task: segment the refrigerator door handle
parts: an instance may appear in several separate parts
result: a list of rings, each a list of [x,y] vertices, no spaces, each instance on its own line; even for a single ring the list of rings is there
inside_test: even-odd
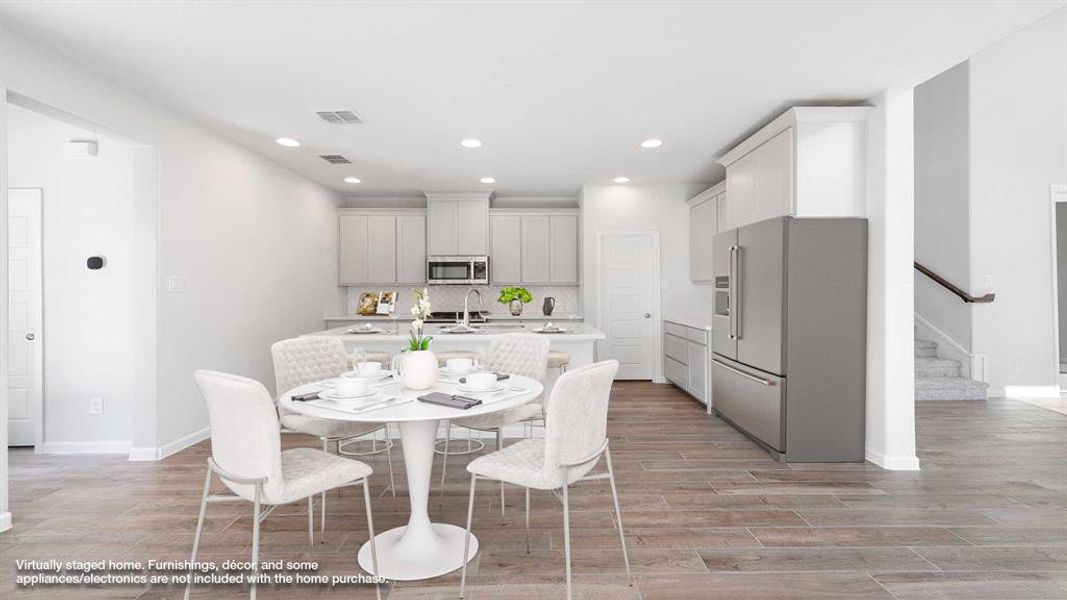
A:
[[[729,302],[730,308],[729,339],[736,340],[740,338],[739,313],[740,313],[739,292],[739,286],[740,248],[735,245],[730,246],[729,267],[730,295]]]
[[[765,379],[755,376],[716,359],[713,358],[711,362],[740,376],[768,387],[772,387],[776,385],[775,381]]]

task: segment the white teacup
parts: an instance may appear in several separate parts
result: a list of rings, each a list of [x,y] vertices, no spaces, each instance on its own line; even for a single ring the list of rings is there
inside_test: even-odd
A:
[[[352,397],[362,395],[367,393],[369,386],[367,381],[363,379],[355,379],[343,378],[338,380],[334,388],[335,393],[340,396]]]
[[[446,368],[450,373],[463,375],[473,370],[474,366],[472,358],[453,358],[446,361]]]
[[[374,377],[381,374],[382,366],[380,362],[359,362],[355,364],[355,372],[361,377]]]
[[[467,387],[473,390],[485,390],[492,389],[497,384],[497,378],[495,373],[473,373],[466,376],[466,383]]]

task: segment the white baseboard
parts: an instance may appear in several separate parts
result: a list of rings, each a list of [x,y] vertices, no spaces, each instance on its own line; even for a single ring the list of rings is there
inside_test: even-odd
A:
[[[4,512],[0,512],[0,532],[9,530],[12,526],[12,515],[9,510]]]
[[[41,454],[128,454],[132,447],[132,443],[128,441],[45,441],[41,448]]]
[[[128,461],[152,461],[159,460],[159,449],[155,447],[131,447],[128,457]]]
[[[865,456],[866,460],[886,470],[920,470],[920,466],[919,459],[915,456],[888,456],[869,447],[865,449]]]
[[[1055,385],[1005,385],[1003,389],[1003,396],[1011,398],[1058,398],[1060,394],[1059,386]]]
[[[210,427],[205,427],[200,430],[193,432],[166,444],[162,445],[159,449],[159,459],[165,458],[210,437]]]
[[[128,461],[155,461],[160,460],[181,451],[190,446],[210,437],[210,427],[205,427],[159,447],[131,447],[128,454]]]

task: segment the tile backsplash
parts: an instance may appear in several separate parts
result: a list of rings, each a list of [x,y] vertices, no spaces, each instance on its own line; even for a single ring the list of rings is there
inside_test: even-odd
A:
[[[523,315],[541,315],[543,300],[546,296],[554,297],[556,301],[554,315],[565,316],[580,313],[580,286],[536,286],[525,286],[533,297],[533,301],[524,308]],[[360,294],[366,291],[376,292],[393,291],[397,292],[396,315],[400,318],[409,316],[413,300],[410,285],[347,287],[346,314],[356,314]],[[471,286],[459,285],[431,285],[428,289],[433,311],[462,311],[464,297]],[[495,302],[503,286],[490,285],[488,286],[473,286],[480,291],[482,299],[482,310],[495,315],[510,315],[508,306]],[[472,296],[470,310],[477,310],[477,302]]]

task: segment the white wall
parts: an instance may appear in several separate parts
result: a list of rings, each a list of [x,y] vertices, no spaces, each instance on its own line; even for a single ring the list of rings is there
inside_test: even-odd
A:
[[[969,94],[968,63],[962,63],[917,86],[914,91],[915,141],[915,259],[963,289],[975,294],[971,281],[970,258],[969,132],[968,98]],[[915,276],[915,311],[964,348],[970,350],[972,341],[971,307],[950,292],[916,271]]]
[[[919,469],[919,462],[915,453],[913,317],[914,312],[913,291],[914,209],[913,102],[912,89],[888,91],[870,101],[874,107],[868,123],[868,161],[866,198],[869,242],[868,258],[866,458],[887,469]]]
[[[1057,353],[1053,331],[1050,185],[1067,183],[1067,9],[1063,9],[971,57],[970,62],[970,175],[972,242],[971,280],[981,282],[990,276],[997,300],[974,308],[973,352],[987,354],[986,370],[992,393],[1055,393]]]
[[[660,185],[583,185],[581,198],[582,214],[582,311],[587,322],[598,324],[597,295],[596,235],[601,232],[624,231],[660,231],[661,314],[657,318],[701,314],[710,322],[712,295],[710,286],[692,284],[689,280],[688,254],[689,208],[685,201],[708,187],[701,184],[664,184]]]
[[[335,194],[226,139],[9,32],[0,30],[0,66],[7,89],[89,120],[129,138],[154,146],[158,151],[159,264],[158,279],[158,389],[156,447],[167,450],[202,435],[208,421],[191,373],[196,368],[219,369],[253,377],[268,383],[273,379],[268,346],[277,340],[320,328],[323,315],[341,311],[342,296],[336,285],[336,207],[340,200]],[[185,293],[167,293],[167,276],[185,277]]]
[[[43,187],[43,315],[46,326],[41,337],[44,349],[44,440],[46,449],[68,441],[131,441],[134,400],[135,347],[128,342],[135,336],[134,308],[135,280],[133,165],[134,151],[130,144],[11,105],[9,110],[8,157],[9,187]],[[72,140],[98,140],[99,154],[95,159],[64,156],[61,145]],[[107,257],[106,267],[98,271],[87,270],[85,260],[94,254]],[[88,398],[104,399],[104,414],[88,414]]]

